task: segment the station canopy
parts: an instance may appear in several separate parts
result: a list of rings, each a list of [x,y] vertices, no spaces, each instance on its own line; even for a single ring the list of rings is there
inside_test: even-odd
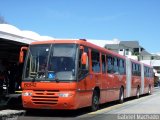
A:
[[[45,40],[50,40],[54,38],[47,36],[40,36],[39,34],[32,31],[22,30],[19,29],[14,26],[7,24],[0,24],[0,60],[3,61],[1,60],[6,60],[12,62],[14,62],[18,60],[19,53],[21,46],[28,46],[31,42]]]
[[[35,41],[50,40],[59,40],[49,36],[42,36],[35,32],[26,30],[21,30],[14,26],[9,24],[0,24],[0,60],[5,59],[3,60],[7,59],[13,61],[14,61],[18,59],[19,53],[21,46],[26,46],[30,44],[30,43]],[[103,47],[107,44],[116,44],[120,42],[117,39],[112,41],[104,40],[98,40],[88,39],[86,40],[101,47]]]

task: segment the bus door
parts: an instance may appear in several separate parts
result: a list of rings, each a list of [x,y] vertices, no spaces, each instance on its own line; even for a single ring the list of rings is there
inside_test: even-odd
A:
[[[141,63],[141,94],[144,94],[144,78],[145,80],[144,73],[144,64]]]
[[[102,89],[105,89],[109,86],[107,86],[106,73],[106,57],[103,53],[101,56],[102,66],[102,79],[101,77],[102,81]]]
[[[102,53],[101,56],[101,65],[102,63],[101,67],[102,65],[101,69],[102,68],[101,76],[100,80],[101,78],[101,90],[102,88],[101,93],[101,102],[103,103],[107,101],[107,93],[108,89],[107,91],[108,87],[107,75],[106,70],[107,70],[106,67],[107,67],[106,64],[106,55]]]
[[[93,87],[92,83],[93,84],[92,80],[92,76],[89,71],[90,71],[89,68],[90,57],[89,50],[87,47],[81,46],[80,47],[80,48],[78,60],[78,78],[77,85],[78,97],[79,95],[78,100],[80,101],[79,104],[81,106],[86,106],[88,103],[88,105],[90,104],[92,99],[91,100],[92,85]],[[85,64],[84,62],[85,60]]]
[[[98,51],[94,50],[92,50],[91,53],[91,61],[92,71],[91,69],[93,77],[92,78],[95,84],[95,86],[97,86],[101,88],[101,76],[102,78],[100,63],[100,53]]]
[[[111,100],[115,99],[114,93],[115,89],[115,81],[114,66],[114,59],[111,55],[107,55],[106,59],[107,63],[107,79],[106,77],[107,85],[107,101],[113,101]]]
[[[148,91],[148,89],[150,77],[149,76],[150,68],[145,66],[144,69],[144,88],[146,90],[144,90],[146,94]]]
[[[123,84],[123,75],[120,74],[120,68],[119,70],[120,66],[120,59],[116,57],[113,57],[113,70],[114,80],[112,81],[114,81],[113,85],[115,98],[116,99],[120,98],[119,97],[121,85]]]
[[[140,92],[141,80],[141,68],[139,64],[132,62],[132,92],[133,90],[132,94],[133,96],[138,94],[136,93],[139,92]]]
[[[136,95],[137,87],[137,81],[138,77],[136,73],[137,73],[136,68],[136,64],[132,62],[132,80],[131,84],[132,88],[131,86],[132,90],[131,95],[134,96]]]

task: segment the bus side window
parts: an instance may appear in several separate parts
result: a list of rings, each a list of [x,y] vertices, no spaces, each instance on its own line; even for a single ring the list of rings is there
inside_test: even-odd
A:
[[[118,58],[114,57],[114,73],[119,73],[119,62]]]
[[[138,63],[138,76],[141,76],[141,67]]]
[[[136,64],[134,63],[132,63],[132,75],[135,76],[136,76]]]
[[[135,76],[138,76],[138,66],[139,65],[135,64]]]
[[[92,71],[95,72],[100,72],[100,56],[99,52],[95,51],[93,51],[91,52],[92,66]]]
[[[132,63],[132,75],[135,76],[140,76],[141,74],[141,69],[140,64],[134,63]],[[144,71],[145,73],[145,68]]]
[[[113,71],[113,64],[114,60],[113,62],[113,57],[111,56],[107,56],[107,73],[112,73]]]
[[[154,76],[153,68],[150,68],[150,73],[151,71],[150,76],[152,79]]]
[[[150,68],[148,68],[148,77],[150,77]]]
[[[106,64],[105,55],[102,55],[102,72],[105,73],[106,71]]]
[[[124,61],[125,60],[121,59],[119,61],[119,71],[121,75],[125,74],[125,68]]]
[[[151,79],[152,75],[152,68],[149,68],[149,76]]]
[[[147,73],[146,72],[146,67],[144,67],[144,74],[145,78]]]

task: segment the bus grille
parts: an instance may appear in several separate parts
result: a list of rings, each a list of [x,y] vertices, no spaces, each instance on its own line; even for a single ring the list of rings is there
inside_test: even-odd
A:
[[[34,91],[34,94],[32,96],[32,102],[35,104],[47,104],[52,105],[57,104],[59,96],[58,97],[58,92],[60,91],[56,90],[54,90],[50,91],[52,90],[45,91],[41,91],[43,90],[39,91],[38,90]]]

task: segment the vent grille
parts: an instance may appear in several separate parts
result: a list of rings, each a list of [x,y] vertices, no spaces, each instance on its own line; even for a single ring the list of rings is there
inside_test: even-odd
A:
[[[45,91],[41,91],[43,90],[37,91],[38,90],[34,91],[34,94],[32,96],[32,102],[35,104],[43,104],[47,105],[45,104],[53,105],[58,103],[58,97],[59,99],[58,92],[60,91],[56,90],[52,90],[51,92],[51,90]]]

